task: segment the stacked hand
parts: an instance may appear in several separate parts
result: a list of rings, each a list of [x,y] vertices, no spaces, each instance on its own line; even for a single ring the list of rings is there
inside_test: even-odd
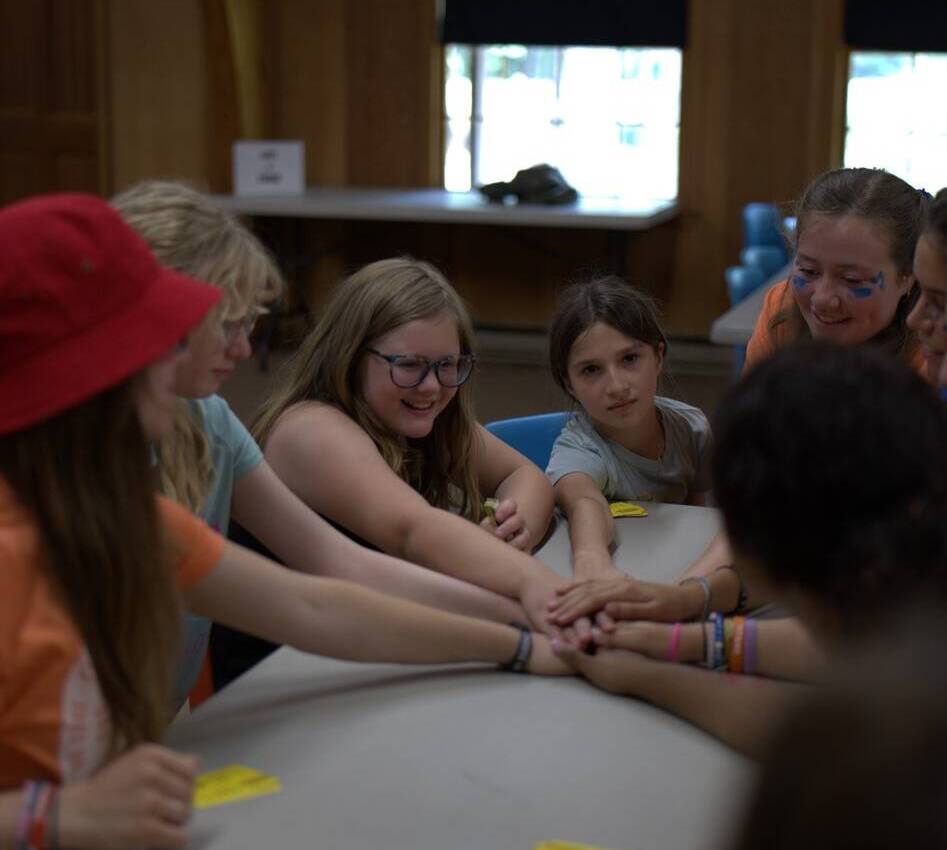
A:
[[[667,585],[641,581],[626,575],[617,576],[571,584],[556,591],[556,599],[549,605],[548,618],[550,623],[559,628],[567,627],[583,617],[596,616],[597,628],[605,634],[615,631],[617,620],[641,620],[669,622],[691,619],[702,611],[703,594],[699,586],[693,584],[683,585]]]

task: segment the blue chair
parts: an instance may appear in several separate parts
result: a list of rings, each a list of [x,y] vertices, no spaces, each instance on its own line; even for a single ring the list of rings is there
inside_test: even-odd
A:
[[[488,431],[518,451],[544,470],[548,463],[553,445],[572,413],[566,412],[555,412],[494,421],[484,425]]]

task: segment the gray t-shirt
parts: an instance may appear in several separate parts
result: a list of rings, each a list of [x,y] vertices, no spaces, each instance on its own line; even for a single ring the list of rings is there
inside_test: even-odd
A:
[[[259,447],[224,399],[217,395],[188,402],[192,414],[202,427],[209,444],[214,472],[209,493],[200,514],[210,527],[224,535],[228,532],[234,486],[237,480],[257,467],[263,458]],[[174,690],[175,706],[182,705],[197,680],[209,640],[211,621],[207,618],[185,613],[182,657]]]
[[[579,411],[571,418],[554,444],[546,473],[553,486],[562,477],[573,472],[587,473],[610,501],[653,501],[683,504],[690,496],[708,491],[711,487],[710,468],[712,437],[707,417],[699,409],[673,399],[656,396],[654,402],[662,421],[665,437],[664,455],[657,460],[642,457],[600,434],[584,411]]]

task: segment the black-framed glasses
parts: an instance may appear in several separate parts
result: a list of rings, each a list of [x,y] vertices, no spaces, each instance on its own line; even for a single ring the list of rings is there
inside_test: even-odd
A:
[[[460,386],[469,378],[476,360],[474,354],[452,355],[433,361],[422,356],[409,354],[397,355],[385,354],[373,348],[366,347],[367,351],[385,360],[389,365],[391,381],[400,388],[414,388],[422,383],[432,369],[438,381],[442,386],[451,388]]]

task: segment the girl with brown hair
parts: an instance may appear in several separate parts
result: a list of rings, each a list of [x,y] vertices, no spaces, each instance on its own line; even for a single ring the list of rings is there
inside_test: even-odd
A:
[[[179,847],[186,844],[196,761],[158,746],[169,717],[168,705],[182,608],[303,650],[347,659],[421,663],[481,660],[506,664],[511,669],[563,673],[545,638],[521,629],[443,612],[344,582],[299,575],[227,542],[180,506],[156,494],[149,442],[168,434],[173,416],[175,371],[187,358],[186,335],[220,298],[220,291],[158,265],[146,245],[105,202],[88,195],[54,195],[21,202],[0,211],[0,491],[0,682],[0,845],[48,847]]]
[[[475,361],[471,323],[460,298],[443,276],[429,264],[403,257],[370,263],[340,284],[329,298],[318,323],[288,365],[278,386],[252,429],[275,473],[311,508],[381,550],[520,601],[534,624],[544,623],[543,609],[563,579],[524,553],[541,541],[551,517],[554,496],[540,469],[477,424],[472,413],[470,378]],[[483,521],[481,496],[497,496],[496,525]]]

